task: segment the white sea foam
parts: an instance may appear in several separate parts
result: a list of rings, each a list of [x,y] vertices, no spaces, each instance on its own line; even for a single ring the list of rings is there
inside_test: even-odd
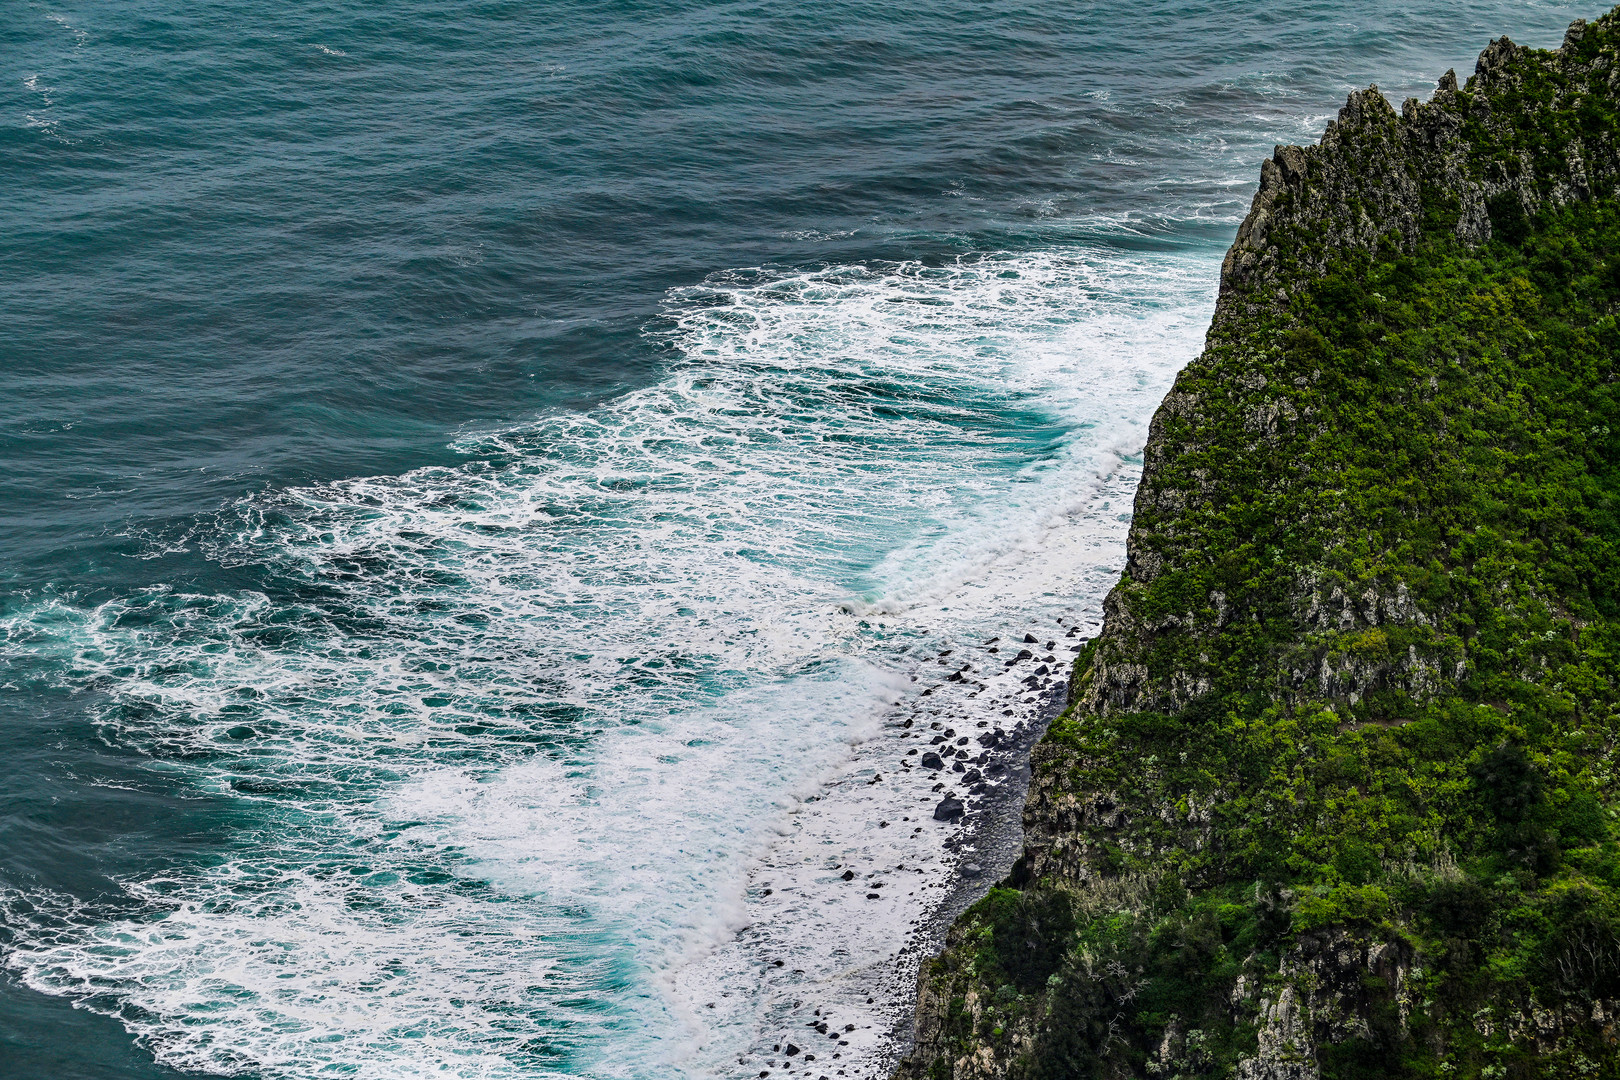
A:
[[[900,765],[892,722],[1028,701],[999,658],[925,699],[936,653],[1011,626],[1090,617],[1117,571],[1146,423],[1176,370],[1195,353],[1210,308],[1211,258],[1074,250],[928,265],[842,266],[810,273],[734,272],[672,294],[659,330],[675,356],[662,380],[601,407],[463,439],[464,464],[288,491],[234,505],[194,541],[220,562],[259,568],[261,592],[206,596],[159,588],[86,607],[62,597],[9,618],[0,646],[95,694],[107,737],[146,751],[162,774],[241,805],[243,827],[218,865],[178,864],[126,887],[117,905],[17,893],[6,898],[15,943],[5,962],[30,985],[116,1015],[170,1065],[286,1077],[696,1076],[751,1071],[812,990],[851,1009],[875,1001],[841,1051],[840,1066],[882,1059],[880,1012],[903,995],[906,969],[890,962],[943,890],[943,827],[921,821],[934,796]],[[855,904],[828,862],[909,866],[910,885]]]

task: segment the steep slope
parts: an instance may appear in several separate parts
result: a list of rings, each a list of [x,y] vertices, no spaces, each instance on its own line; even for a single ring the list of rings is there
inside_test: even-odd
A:
[[[1200,1076],[1267,1078],[1446,1076],[1620,1076],[1620,695],[1620,327],[1620,13],[1576,25],[1552,53],[1493,41],[1464,88],[1447,72],[1431,101],[1392,109],[1375,88],[1354,94],[1316,147],[1278,147],[1229,255],[1205,352],[1183,372],[1153,423],[1123,578],[1106,603],[1106,626],[1075,666],[1072,706],[1037,750],[1020,867],[961,920],[922,979],[916,1047],[900,1078]]]

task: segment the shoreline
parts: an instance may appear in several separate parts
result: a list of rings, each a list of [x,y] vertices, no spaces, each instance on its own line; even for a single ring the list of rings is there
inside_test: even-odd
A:
[[[1007,783],[986,794],[966,830],[947,840],[946,846],[960,853],[949,892],[929,916],[926,928],[916,934],[906,948],[929,960],[944,948],[946,936],[961,914],[1009,875],[1024,849],[1023,813],[1032,775],[1030,764],[1033,748],[1040,743],[1052,721],[1069,705],[1069,681],[1066,677],[1044,692],[1034,721],[1025,729],[1008,755],[1019,763]],[[888,1062],[884,1077],[914,1047],[917,991],[914,984],[912,1008],[903,1021],[889,1035],[894,1060]],[[967,860],[967,852],[978,856],[977,862]]]
[[[852,747],[852,757],[788,812],[789,832],[771,846],[749,873],[747,923],[709,955],[675,972],[670,985],[694,1033],[683,1062],[711,1075],[804,1080],[885,1080],[911,1049],[917,1012],[919,973],[924,961],[939,954],[957,916],[1006,876],[1023,850],[1022,818],[1032,749],[1067,703],[1070,650],[1094,636],[1101,619],[1100,597],[1081,596],[1069,612],[1025,620],[1015,637],[1007,630],[996,645],[980,640],[943,647],[953,663],[967,656],[972,678],[921,661],[909,674],[916,682],[883,711],[872,734]],[[965,738],[974,752],[935,771],[906,765]],[[747,1051],[717,1061],[718,1045],[740,1024],[756,1032]],[[961,797],[966,813],[954,822],[934,820],[934,809],[949,794]],[[981,788],[955,779],[1000,766]],[[972,736],[1003,731],[998,744],[981,749]],[[1022,640],[1034,628],[1043,640],[1026,647]],[[1029,674],[1051,656],[1044,677]],[[1021,650],[1035,654],[1006,663]]]

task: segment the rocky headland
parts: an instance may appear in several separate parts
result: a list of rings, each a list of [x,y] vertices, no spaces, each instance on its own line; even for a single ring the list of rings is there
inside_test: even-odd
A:
[[[1620,386],[1620,15],[1574,23],[1557,51],[1492,41],[1465,85],[1448,71],[1430,100],[1393,109],[1375,87],[1352,95],[1317,147],[1278,147],[1227,258],[1205,352],[1184,370],[1152,423],[1123,576],[1106,603],[1104,630],[1076,659],[1069,707],[1034,750],[1022,856],[1010,876],[957,920],[943,955],[923,966],[914,1048],[899,1079],[1231,1076],[1251,1080],[1375,1077],[1620,1077]]]

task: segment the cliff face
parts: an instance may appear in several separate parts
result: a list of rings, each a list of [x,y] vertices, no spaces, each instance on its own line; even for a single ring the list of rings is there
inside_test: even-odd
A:
[[[1152,424],[1124,574],[1072,676],[1072,706],[1035,752],[1023,858],[1013,876],[963,917],[921,981],[916,1047],[900,1078],[1238,1076],[1246,1080],[1418,1076],[1620,1076],[1620,387],[1620,13],[1573,25],[1556,52],[1493,41],[1464,87],[1448,72],[1427,104],[1409,100],[1398,115],[1374,88],[1353,95],[1317,147],[1278,147],[1223,268],[1220,298],[1204,353],[1182,373]]]

